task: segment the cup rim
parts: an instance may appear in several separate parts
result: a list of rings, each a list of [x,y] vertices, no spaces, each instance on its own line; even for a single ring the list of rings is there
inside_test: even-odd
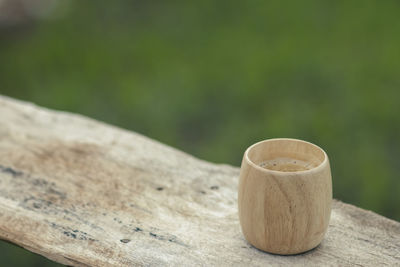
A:
[[[276,174],[277,175],[282,175],[295,174],[299,173],[303,174],[316,172],[324,168],[328,163],[328,157],[325,151],[320,147],[310,142],[305,141],[303,140],[292,138],[270,138],[272,139],[268,139],[257,142],[252,145],[246,149],[245,153],[245,157],[244,157],[247,163],[254,168],[259,170],[263,172]],[[323,153],[324,157],[323,161],[317,166],[313,168],[307,170],[291,171],[285,171],[273,170],[261,167],[256,164],[249,158],[248,154],[250,150],[259,145],[268,142],[284,141],[282,140],[285,140],[304,143],[312,146],[319,150]]]

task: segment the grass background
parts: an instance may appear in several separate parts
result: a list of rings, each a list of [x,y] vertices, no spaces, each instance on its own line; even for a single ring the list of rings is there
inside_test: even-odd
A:
[[[334,197],[400,221],[400,137],[400,21],[398,17],[400,6],[399,1],[250,1],[68,1],[58,12],[64,15],[57,18],[34,21],[22,26],[0,29],[0,93],[51,108],[79,113],[135,131],[209,161],[239,165],[244,149],[258,140],[276,137],[300,138],[318,144],[326,150],[330,157],[333,175]],[[0,242],[3,266],[57,266],[46,259]]]

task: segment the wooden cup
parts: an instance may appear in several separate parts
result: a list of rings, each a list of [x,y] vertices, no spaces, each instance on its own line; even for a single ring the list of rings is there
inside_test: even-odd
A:
[[[269,139],[250,146],[245,152],[241,166],[238,195],[239,217],[242,231],[247,241],[257,248],[271,253],[288,255],[301,253],[316,247],[322,240],[327,229],[330,218],[332,197],[332,185],[330,167],[327,154],[319,147],[306,141],[291,139]]]

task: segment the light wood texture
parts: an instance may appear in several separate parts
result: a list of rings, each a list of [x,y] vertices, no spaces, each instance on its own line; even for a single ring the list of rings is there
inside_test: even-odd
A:
[[[327,155],[322,149],[308,142],[292,139],[271,139],[254,144],[244,152],[240,175],[238,200],[240,223],[245,237],[253,245],[262,250],[278,254],[298,254],[309,250],[317,246],[322,240],[327,229],[331,213],[332,189],[331,174]]]
[[[206,162],[140,135],[76,115],[48,110],[26,103],[0,96],[0,238],[11,242],[61,263],[77,266],[204,266],[317,266],[326,265],[339,266],[360,265],[365,266],[398,265],[400,260],[400,223],[344,203],[334,201],[330,224],[326,235],[320,246],[304,254],[286,257],[269,254],[256,249],[247,243],[241,232],[238,218],[237,199],[239,168]]]

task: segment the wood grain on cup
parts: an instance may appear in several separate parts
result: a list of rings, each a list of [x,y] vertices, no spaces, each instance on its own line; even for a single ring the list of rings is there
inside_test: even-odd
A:
[[[255,144],[248,148],[244,155],[241,168],[238,194],[239,216],[243,234],[248,241],[257,248],[271,253],[282,254],[295,254],[307,251],[315,247],[322,241],[328,226],[331,211],[332,193],[331,175],[328,157],[322,149],[315,145],[304,141],[293,139],[270,139]]]

